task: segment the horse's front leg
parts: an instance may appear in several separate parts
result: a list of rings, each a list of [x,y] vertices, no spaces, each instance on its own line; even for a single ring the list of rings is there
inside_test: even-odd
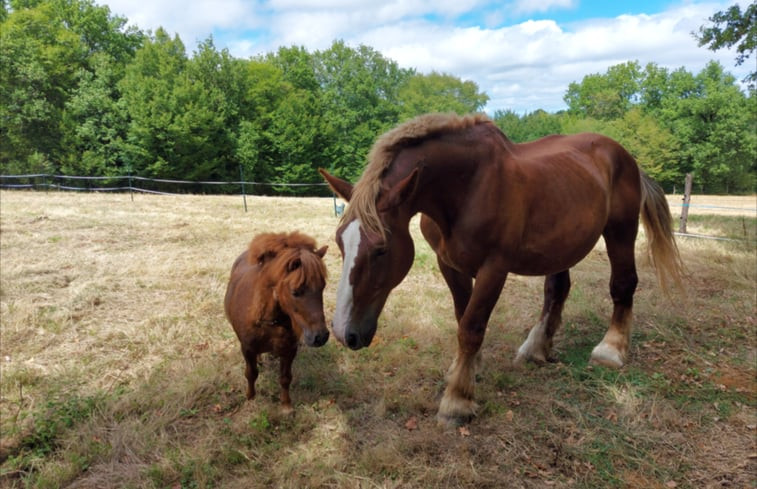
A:
[[[436,417],[441,424],[456,426],[467,422],[476,414],[477,406],[474,400],[475,372],[476,357],[482,344],[490,315],[499,297],[508,274],[492,267],[483,267],[477,275],[471,298],[458,324],[458,350],[457,355],[447,375],[447,385]]]
[[[456,319],[460,323],[471,297],[472,291],[472,278],[452,268],[443,262],[441,258],[437,257],[438,266],[452,295]]]

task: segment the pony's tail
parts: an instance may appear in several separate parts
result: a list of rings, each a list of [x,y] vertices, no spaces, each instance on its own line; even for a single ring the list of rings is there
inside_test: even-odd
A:
[[[684,273],[684,267],[674,237],[671,213],[662,188],[643,172],[641,172],[641,216],[647,238],[649,255],[656,270],[659,283],[665,292],[669,293],[671,280],[680,290],[684,290],[682,281]]]

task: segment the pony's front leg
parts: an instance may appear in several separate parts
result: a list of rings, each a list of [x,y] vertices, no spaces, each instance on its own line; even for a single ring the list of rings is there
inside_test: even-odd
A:
[[[282,354],[280,358],[280,374],[279,381],[281,389],[280,394],[281,410],[283,414],[289,414],[293,412],[292,402],[290,397],[289,390],[292,379],[292,364],[297,352],[297,347],[295,346]]]
[[[491,269],[482,268],[477,275],[471,298],[458,325],[458,350],[457,355],[447,375],[447,385],[439,407],[437,418],[442,425],[455,426],[466,423],[476,414],[477,406],[474,400],[475,372],[476,357],[482,344],[490,315],[499,297],[505,282],[507,273]]]
[[[256,394],[255,389],[255,385],[258,375],[258,353],[254,348],[246,345],[243,345],[242,351],[245,362],[245,374],[248,384],[246,396],[248,400],[254,399]]]

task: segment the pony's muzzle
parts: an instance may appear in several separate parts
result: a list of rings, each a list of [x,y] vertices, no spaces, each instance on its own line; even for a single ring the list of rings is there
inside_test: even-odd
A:
[[[329,332],[326,328],[314,334],[309,332],[304,334],[305,342],[308,346],[317,347],[323,346],[328,340],[329,336]]]

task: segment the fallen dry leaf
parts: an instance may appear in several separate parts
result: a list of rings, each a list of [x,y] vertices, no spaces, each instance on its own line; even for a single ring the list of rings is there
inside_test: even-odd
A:
[[[466,426],[462,426],[458,428],[459,434],[464,437],[470,436],[471,433],[470,432],[469,428]]]
[[[405,424],[405,428],[409,431],[412,431],[418,428],[418,421],[416,417],[412,416],[413,417],[409,418]]]

